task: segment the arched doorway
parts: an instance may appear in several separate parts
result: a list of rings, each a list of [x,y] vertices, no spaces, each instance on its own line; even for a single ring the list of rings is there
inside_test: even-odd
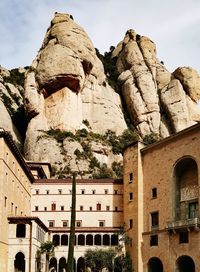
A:
[[[17,272],[25,272],[25,257],[23,253],[22,252],[18,252],[15,257],[14,266],[14,271]]]
[[[60,257],[59,264],[59,272],[66,272],[67,270],[67,265],[66,260],[63,256],[61,259]]]
[[[77,262],[77,272],[84,272],[85,270],[85,261],[83,257],[80,257]]]
[[[160,259],[156,257],[152,257],[154,258],[149,259],[148,264],[148,272],[163,272],[163,265]]]
[[[57,272],[57,259],[53,257],[53,258],[50,259],[49,268],[49,272]]]
[[[195,272],[195,264],[192,258],[188,256],[182,255],[184,256],[179,257],[176,262],[176,272]]]
[[[185,219],[198,217],[198,169],[196,161],[190,157],[186,157],[179,160],[174,169],[173,182],[173,200],[174,198],[173,204],[173,208],[174,218],[177,220],[185,220]]]

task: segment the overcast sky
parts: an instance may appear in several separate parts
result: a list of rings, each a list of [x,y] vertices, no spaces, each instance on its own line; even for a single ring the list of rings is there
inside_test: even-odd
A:
[[[84,28],[92,40],[95,47],[99,49],[101,53],[108,51],[110,46],[115,45],[122,40],[127,30],[131,28],[136,30],[138,34],[147,36],[156,43],[158,55],[159,59],[163,61],[168,69],[172,71],[179,66],[190,66],[196,69],[200,72],[200,63],[199,59],[200,51],[200,0],[100,0],[0,0],[0,64],[8,69],[16,67],[30,65],[40,47],[47,29],[53,16],[55,11],[69,13],[73,15],[75,21]]]

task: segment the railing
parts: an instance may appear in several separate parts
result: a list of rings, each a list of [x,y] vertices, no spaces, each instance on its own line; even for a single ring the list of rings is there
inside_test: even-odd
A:
[[[173,230],[187,228],[196,228],[200,227],[200,219],[196,217],[196,218],[185,219],[176,221],[175,220],[170,222],[167,222],[167,227],[166,225],[167,230]]]

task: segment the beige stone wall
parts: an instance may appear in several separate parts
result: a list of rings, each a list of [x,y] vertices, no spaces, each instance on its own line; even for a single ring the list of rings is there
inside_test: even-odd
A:
[[[29,180],[24,171],[9,148],[5,142],[3,138],[0,138],[0,219],[1,217],[0,224],[0,271],[7,271],[8,251],[8,224],[7,217],[11,215],[19,215],[21,214],[26,215],[30,214],[31,185]]]
[[[192,157],[200,166],[200,131],[198,127],[188,132],[182,133],[150,148],[142,151],[143,173],[144,195],[144,228],[142,254],[144,266],[144,270],[146,272],[148,260],[152,257],[158,257],[162,261],[166,272],[175,271],[175,263],[178,257],[182,255],[187,255],[193,258],[196,265],[196,271],[200,271],[199,251],[200,233],[193,231],[189,232],[189,243],[183,244],[179,244],[179,234],[170,234],[166,231],[167,221],[173,221],[174,217],[173,204],[174,185],[173,170],[178,160],[185,157]],[[159,212],[159,227],[158,231],[151,232],[151,213],[157,211]],[[158,246],[154,246],[150,247],[150,234],[158,234]],[[157,187],[157,198],[153,199],[152,196],[152,188]],[[191,176],[191,180],[195,179],[193,173]],[[198,180],[200,180],[200,172],[198,172]],[[199,193],[197,189],[196,191],[199,201]]]

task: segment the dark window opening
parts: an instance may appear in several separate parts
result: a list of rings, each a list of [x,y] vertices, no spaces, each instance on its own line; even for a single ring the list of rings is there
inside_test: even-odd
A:
[[[155,212],[151,213],[151,227],[155,227],[154,228],[159,226],[159,213],[158,212]]]
[[[152,198],[157,198],[157,188],[152,188]]]
[[[129,193],[129,199],[130,201],[133,200],[133,193],[131,193],[133,192]]]
[[[189,242],[189,238],[188,231],[182,231],[184,232],[180,232],[179,235],[179,241],[180,245],[182,243],[188,243]]]
[[[133,173],[130,173],[129,176],[129,182],[132,182],[133,178]]]
[[[66,235],[62,235],[61,238],[61,245],[66,245],[67,247],[68,243],[68,236]]]
[[[56,203],[52,203],[51,206],[51,210],[54,211],[56,210]]]
[[[17,224],[16,233],[16,237],[19,238],[25,238],[26,236],[26,225],[24,224]]]
[[[150,246],[157,246],[158,244],[158,235],[151,235],[150,238]]]
[[[99,203],[97,203],[97,211],[100,211],[101,209],[101,204]]]
[[[129,228],[131,229],[133,226],[133,219],[130,219],[129,222]]]

